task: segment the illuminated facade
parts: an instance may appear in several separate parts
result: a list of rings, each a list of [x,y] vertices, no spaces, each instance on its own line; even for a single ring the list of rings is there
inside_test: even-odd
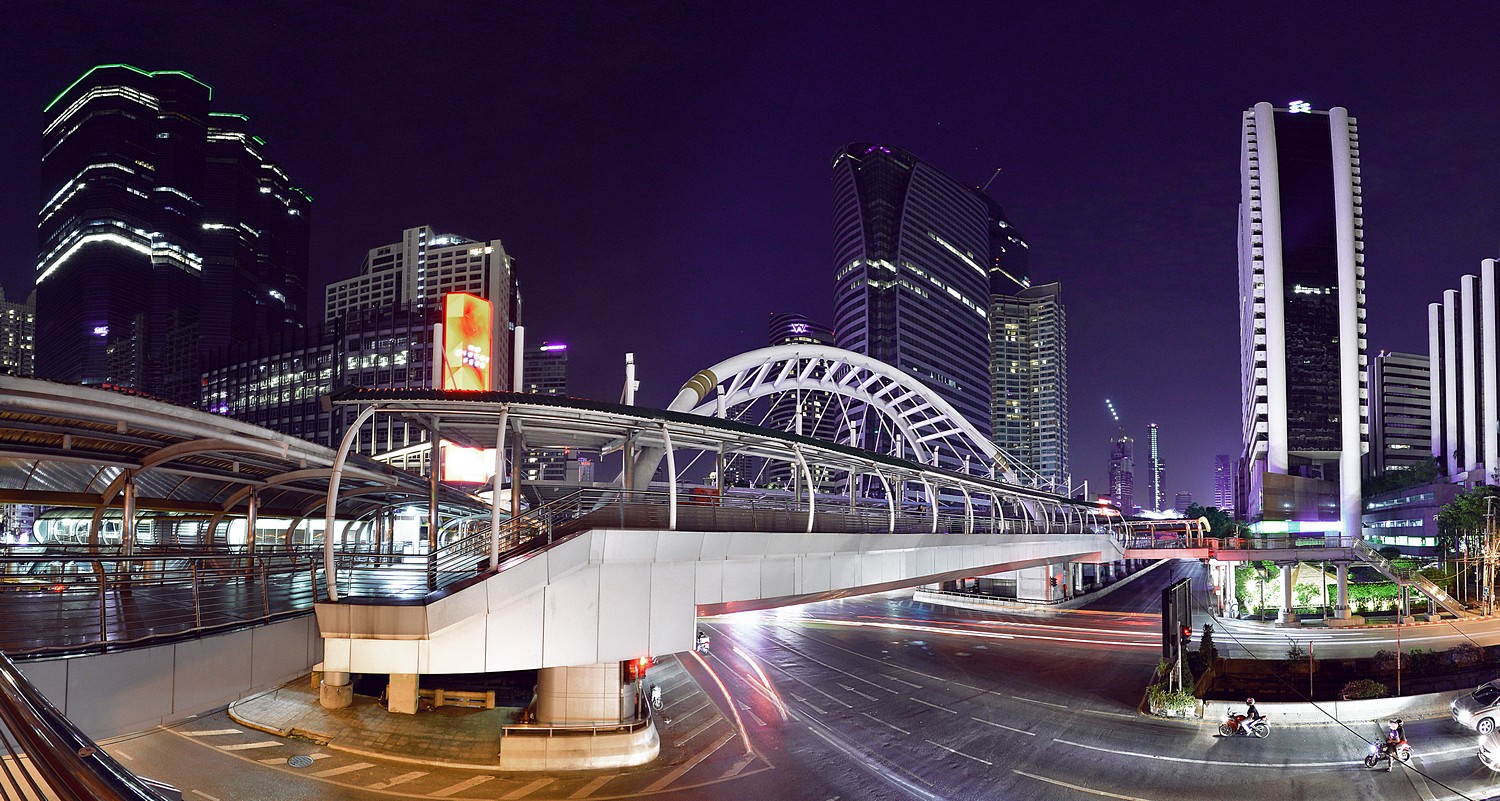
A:
[[[913,376],[941,396],[985,436],[990,436],[990,409],[988,313],[991,214],[980,194],[906,152],[877,144],[859,143],[840,148],[833,161],[835,276],[835,329],[837,346],[884,361]],[[863,446],[872,450],[888,450],[889,432],[879,431],[868,414],[856,423]]]
[[[1133,460],[1134,440],[1120,428],[1115,438],[1111,438],[1111,452],[1108,464],[1109,498],[1127,516],[1135,513],[1134,489],[1134,464]]]
[[[1471,486],[1479,484],[1500,484],[1500,425],[1500,341],[1500,296],[1495,259],[1484,259],[1479,274],[1462,276],[1459,289],[1444,291],[1441,302],[1429,304],[1429,345],[1428,366],[1430,394],[1429,413],[1431,419],[1428,455],[1443,462],[1450,481]]]
[[[566,344],[544,341],[539,346],[527,348],[523,358],[523,392],[551,396],[569,396],[568,369],[568,349]],[[549,481],[580,480],[578,473],[581,463],[593,464],[598,456],[553,450],[530,450],[525,453],[522,465],[523,476],[527,481],[544,480]]]
[[[1214,507],[1230,513],[1235,513],[1235,495],[1234,486],[1237,473],[1234,457],[1228,454],[1220,454],[1215,457]]]
[[[1367,461],[1367,475],[1377,475],[1388,470],[1413,467],[1431,462],[1430,436],[1432,427],[1429,358],[1425,355],[1382,351],[1371,360],[1367,382],[1370,394],[1370,449]]]
[[[37,376],[70,383],[118,385],[187,405],[198,400],[202,356],[235,340],[303,327],[309,198],[291,186],[286,174],[262,156],[263,140],[246,134],[244,115],[213,113],[210,87],[183,71],[146,72],[127,65],[95,66],[57,96],[45,109],[36,277]]]
[[[34,295],[29,296],[26,303],[15,303],[6,301],[3,288],[0,288],[0,373],[26,377],[34,375],[35,322]]]
[[[1060,284],[1054,282],[1004,294],[996,293],[989,297],[991,414],[992,440],[1016,461],[1033,472],[1053,491],[1064,493],[1069,490],[1066,316],[1060,297]]]
[[[1159,435],[1159,426],[1155,423],[1149,423],[1148,428],[1149,468],[1149,492],[1152,511],[1161,511],[1165,509],[1165,464],[1160,454]],[[1184,507],[1174,507],[1180,509]]]
[[[1365,377],[1365,310],[1359,149],[1355,120],[1341,107],[1320,112],[1299,101],[1281,109],[1264,102],[1243,113],[1239,253],[1244,491],[1246,516],[1252,521],[1298,521],[1332,523],[1348,538],[1359,535],[1362,459],[1368,435]]]

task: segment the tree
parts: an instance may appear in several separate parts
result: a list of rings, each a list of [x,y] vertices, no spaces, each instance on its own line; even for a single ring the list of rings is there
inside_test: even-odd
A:
[[[1444,546],[1456,550],[1456,546],[1462,539],[1475,538],[1487,528],[1487,498],[1500,497],[1500,487],[1482,485],[1463,492],[1439,511],[1437,518],[1439,537]],[[1478,546],[1477,540],[1471,545]]]
[[[1363,494],[1367,497],[1397,490],[1433,483],[1442,472],[1438,460],[1433,459],[1408,467],[1391,469],[1365,480],[1363,486]]]
[[[1215,537],[1235,536],[1236,525],[1231,514],[1216,507],[1204,506],[1194,502],[1184,512],[1184,517],[1191,519],[1201,517],[1207,518],[1210,525],[1210,536]]]

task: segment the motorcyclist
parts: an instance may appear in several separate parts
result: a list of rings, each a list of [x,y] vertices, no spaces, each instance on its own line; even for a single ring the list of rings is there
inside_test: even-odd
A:
[[[697,631],[695,643],[696,651],[707,653],[709,646],[709,636],[701,629]]]
[[[1245,716],[1239,721],[1240,732],[1246,735],[1251,735],[1250,726],[1256,721],[1262,719],[1255,704],[1255,699],[1251,697],[1246,699],[1247,710]]]
[[[1405,741],[1404,726],[1402,719],[1395,718],[1388,721],[1388,727],[1385,740],[1382,744],[1382,750],[1389,759],[1395,759],[1397,749],[1401,743]]]

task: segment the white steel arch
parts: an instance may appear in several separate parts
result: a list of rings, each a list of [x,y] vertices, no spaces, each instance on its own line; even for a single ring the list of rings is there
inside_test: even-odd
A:
[[[854,352],[828,346],[799,344],[767,347],[736,355],[698,373],[684,385],[667,409],[725,419],[733,408],[764,398],[790,392],[819,392],[841,396],[866,405],[879,414],[910,452],[894,454],[925,464],[936,464],[939,450],[963,462],[966,471],[1021,485],[1038,486],[1036,475],[1019,464],[985,437],[950,404],[920,382],[885,362]]]

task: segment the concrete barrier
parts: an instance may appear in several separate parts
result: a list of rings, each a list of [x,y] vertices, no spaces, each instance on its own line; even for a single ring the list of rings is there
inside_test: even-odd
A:
[[[1431,694],[1362,700],[1311,702],[1257,702],[1257,708],[1274,725],[1298,725],[1379,723],[1394,717],[1414,719],[1448,717],[1451,713],[1450,704],[1454,698],[1472,692],[1472,688]],[[1216,725],[1226,720],[1228,713],[1242,714],[1245,709],[1244,701],[1202,700],[1199,705],[1199,713],[1204,721]]]

